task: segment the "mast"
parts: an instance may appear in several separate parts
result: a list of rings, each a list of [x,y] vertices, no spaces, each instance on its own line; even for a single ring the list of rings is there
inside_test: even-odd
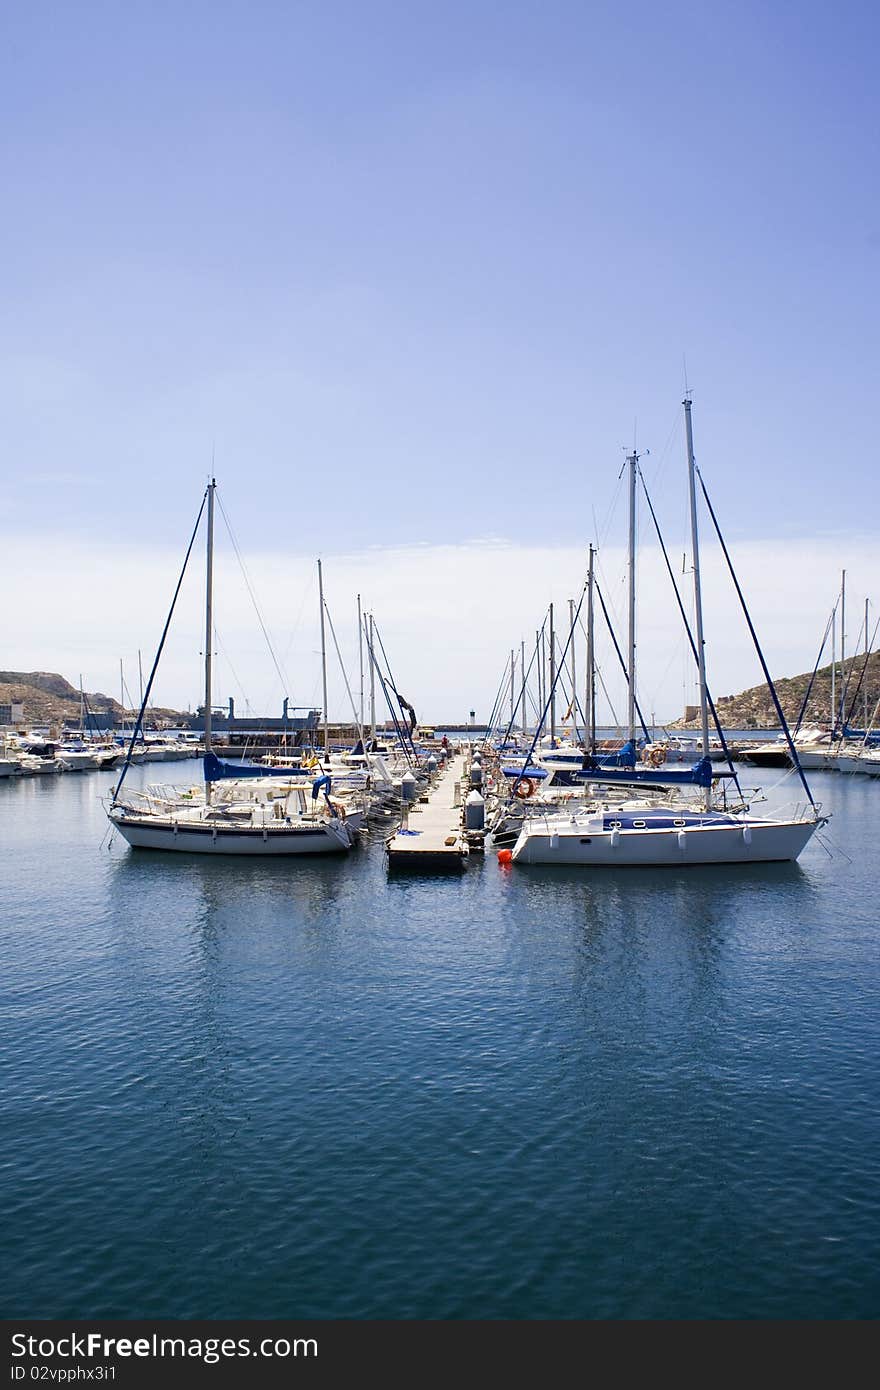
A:
[[[589,751],[594,755],[596,748],[596,697],[594,647],[594,619],[593,610],[594,588],[594,549],[591,543],[589,549],[588,581],[587,636],[587,698],[589,730]]]
[[[629,539],[628,570],[629,574],[628,607],[628,738],[634,743],[636,730],[635,689],[636,617],[635,592],[636,543],[636,486],[638,455],[635,450],[626,458],[629,469]]]
[[[702,757],[707,758],[709,752],[708,703],[706,679],[699,555],[699,545],[695,481],[695,472],[690,399],[687,395],[683,403],[685,412],[687,447],[689,493],[693,559],[696,640],[699,674],[702,748]],[[705,802],[707,810],[711,804],[711,787],[705,789]]]
[[[843,732],[843,723],[844,717],[843,702],[845,697],[846,679],[845,656],[845,641],[846,637],[845,624],[846,587],[845,583],[846,573],[843,569],[841,584],[841,645],[840,649],[841,667],[841,707],[840,711],[841,723],[841,736]]]
[[[540,631],[536,631],[536,670],[538,701],[538,709],[542,714],[544,707],[544,684],[543,680],[544,664],[544,640],[543,627]]]
[[[124,694],[125,688],[124,683],[123,664],[123,660],[120,656],[120,684],[121,728],[124,737],[125,725],[125,703]]]
[[[522,682],[521,701],[521,730],[525,735],[527,719],[525,678],[526,676],[525,653],[525,642],[521,639],[521,678]]]
[[[831,734],[834,734],[836,727],[836,631],[837,623],[836,616],[837,604],[835,603],[831,617],[831,664],[830,699]]]
[[[510,651],[510,721],[511,733],[515,714],[515,653],[513,648]]]
[[[205,691],[204,714],[204,752],[207,757],[211,750],[212,720],[212,642],[213,622],[212,615],[213,593],[214,500],[216,483],[213,477],[208,487],[207,538],[206,547],[206,626],[205,649]],[[205,787],[206,802],[211,802],[213,783],[206,780]]]
[[[363,632],[361,606],[361,597],[358,593],[357,598],[359,641],[360,698],[360,718],[361,732],[363,732],[364,718],[364,675],[363,652]]]
[[[570,635],[569,640],[571,648],[571,733],[577,745],[577,667],[574,661],[574,626],[574,599],[569,599],[569,627]]]
[[[866,672],[869,655],[869,632],[868,628],[869,620],[869,601],[866,597],[865,604],[865,668]],[[867,739],[868,721],[868,703],[867,682],[865,682],[863,693],[863,706],[864,716],[863,720],[865,732],[865,739]]]
[[[322,574],[322,563],[320,557],[317,562],[318,570],[320,617],[322,675],[323,693],[324,735],[324,745],[325,759],[329,754],[329,734],[328,711],[327,676],[325,630],[325,619]]]
[[[555,693],[556,677],[554,614],[554,607],[551,602],[549,613],[550,622],[549,639],[549,668],[550,690],[550,724],[551,746],[555,746],[556,724],[556,697]]]
[[[84,713],[84,699],[83,678],[81,673],[79,677],[80,693],[80,735],[81,737],[85,734]]]
[[[373,613],[369,614],[369,636],[368,641],[370,664],[370,696],[371,730],[372,739],[375,744],[376,736],[376,709],[375,676],[374,642],[373,621]]]

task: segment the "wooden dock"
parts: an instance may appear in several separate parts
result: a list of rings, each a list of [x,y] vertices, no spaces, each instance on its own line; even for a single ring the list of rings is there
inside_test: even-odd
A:
[[[461,802],[468,792],[464,784],[464,756],[458,755],[449,761],[428,793],[427,801],[411,803],[399,830],[386,841],[389,869],[424,871],[462,870],[468,862],[469,849],[462,827],[463,805],[455,805],[455,783],[461,783]]]

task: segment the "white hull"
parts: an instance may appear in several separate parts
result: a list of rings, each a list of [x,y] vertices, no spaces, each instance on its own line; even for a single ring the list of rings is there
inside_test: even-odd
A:
[[[88,771],[97,770],[100,765],[98,755],[74,750],[66,750],[62,747],[57,750],[56,756],[58,761],[63,764],[66,771]]]
[[[110,817],[131,847],[157,850],[219,855],[256,856],[280,856],[346,853],[354,842],[354,831],[328,824],[313,826],[245,828],[222,826],[189,826],[169,823],[151,824],[145,820],[114,816]]]
[[[512,861],[528,864],[554,864],[592,866],[644,866],[718,864],[746,864],[797,860],[816,828],[817,821],[752,822],[733,825],[689,827],[685,829],[650,829],[594,830],[588,824],[560,826],[534,824],[524,826],[512,853]]]
[[[829,751],[808,750],[798,748],[798,756],[802,769],[809,771],[832,771],[837,769],[837,758],[835,754]]]
[[[856,773],[874,776],[880,776],[880,758],[872,756],[841,755],[833,761],[839,771],[847,773]]]

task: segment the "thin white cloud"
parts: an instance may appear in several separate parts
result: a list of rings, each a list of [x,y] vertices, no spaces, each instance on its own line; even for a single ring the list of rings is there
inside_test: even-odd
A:
[[[586,574],[585,548],[529,545],[489,538],[465,544],[385,548],[371,543],[361,552],[324,556],[325,593],[356,701],[359,687],[356,594],[374,614],[399,688],[424,720],[464,721],[470,708],[486,718],[510,651],[525,640],[528,660],[549,601],[554,601],[558,633],[567,629],[569,598],[578,599]],[[46,535],[8,541],[4,549],[3,668],[55,670],[76,682],[81,672],[87,688],[118,694],[120,657],[129,691],[136,697],[138,649],[149,672],[183,556],[109,541],[98,546]],[[248,572],[284,675],[278,677],[233,554],[222,547],[216,563],[215,619],[219,638],[214,692],[220,704],[231,695],[257,712],[276,712],[286,693],[297,706],[321,702],[317,588],[314,557],[278,549],[247,556]],[[812,666],[844,566],[848,575],[848,650],[852,650],[876,576],[877,547],[872,538],[836,536],[810,540],[786,538],[734,544],[732,555],[773,674],[793,675]],[[674,719],[694,696],[695,676],[666,572],[657,548],[642,547],[638,567],[638,688],[645,714]],[[715,695],[728,695],[761,681],[760,669],[719,552],[707,542],[702,562],[709,677]],[[157,678],[154,701],[186,709],[202,699],[203,561],[195,551]],[[621,645],[625,642],[626,557],[620,547],[604,548],[599,572]],[[606,636],[597,645],[602,672],[618,713],[626,706],[623,680]],[[351,710],[328,631],[328,670],[331,717],[346,718]],[[690,607],[690,573],[676,575]],[[584,642],[576,648],[580,685],[584,675]]]

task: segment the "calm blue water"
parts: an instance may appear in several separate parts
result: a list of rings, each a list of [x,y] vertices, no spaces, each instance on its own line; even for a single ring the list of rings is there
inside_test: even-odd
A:
[[[880,1015],[875,845],[880,784],[817,774],[812,783],[831,810],[834,858],[814,839],[798,866],[629,873],[500,868],[492,855],[458,879],[386,880],[381,844],[337,862],[235,862],[133,852],[117,839],[108,850],[99,795],[114,775],[84,774],[0,784],[3,1027],[1,1148],[3,1183],[2,1315],[71,1317],[604,1318],[851,1318],[880,1314]],[[131,770],[131,780],[193,780],[195,763]]]

